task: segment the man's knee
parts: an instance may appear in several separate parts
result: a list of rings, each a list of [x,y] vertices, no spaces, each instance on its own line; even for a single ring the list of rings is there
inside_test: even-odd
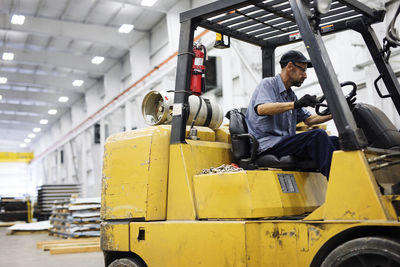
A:
[[[318,128],[316,129],[314,129],[310,131],[314,136],[320,136],[318,137],[328,138],[328,135],[325,130]]]

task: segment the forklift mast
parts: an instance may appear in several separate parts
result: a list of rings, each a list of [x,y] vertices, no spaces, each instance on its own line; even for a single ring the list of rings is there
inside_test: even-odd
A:
[[[338,131],[341,149],[346,151],[359,150],[367,145],[366,139],[361,129],[357,128],[354,118],[347,104],[326,49],[322,40],[322,36],[350,29],[359,32],[362,36],[376,65],[381,77],[398,112],[400,115],[400,86],[395,74],[386,59],[381,46],[370,24],[383,21],[386,11],[373,9],[356,0],[333,0],[330,10],[324,14],[319,14],[309,0],[221,0],[180,14],[181,23],[175,93],[170,144],[185,143],[185,129],[188,111],[188,97],[191,93],[189,88],[194,34],[195,28],[200,27],[261,47],[262,53],[262,77],[275,76],[275,52],[276,47],[300,41],[304,42],[333,117],[334,122]]]

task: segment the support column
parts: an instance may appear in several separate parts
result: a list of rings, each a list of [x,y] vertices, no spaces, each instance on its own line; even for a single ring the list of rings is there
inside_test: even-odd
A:
[[[132,128],[132,105],[130,101],[127,101],[125,104],[125,131],[130,131]]]
[[[185,143],[185,133],[188,109],[188,97],[190,93],[190,79],[193,48],[194,26],[191,20],[182,21],[181,24],[179,44],[178,61],[176,75],[176,83],[174,99],[173,115],[171,131],[171,144],[180,143]]]

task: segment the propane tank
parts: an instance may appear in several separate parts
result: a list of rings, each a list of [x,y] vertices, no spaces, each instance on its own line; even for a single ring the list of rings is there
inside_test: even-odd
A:
[[[145,121],[148,125],[170,124],[172,120],[173,102],[174,93],[170,92],[165,92],[153,90],[146,94],[142,103],[142,114]],[[198,112],[194,125],[199,126],[205,126],[215,130],[222,124],[223,118],[223,111],[219,104],[214,101],[197,96],[190,95],[188,100],[189,104],[189,111],[187,125],[191,125]]]

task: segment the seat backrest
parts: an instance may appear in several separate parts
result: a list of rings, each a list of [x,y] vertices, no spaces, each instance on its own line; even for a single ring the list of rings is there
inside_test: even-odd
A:
[[[226,117],[230,120],[229,129],[231,137],[232,143],[232,162],[238,163],[240,159],[250,158],[251,145],[248,138],[240,138],[242,139],[237,138],[237,134],[244,134],[248,133],[248,130],[244,115],[237,109],[233,109],[227,112]]]
[[[357,103],[352,112],[356,122],[357,126],[362,129],[368,141],[368,145],[372,147],[386,149],[393,148],[391,149],[400,147],[400,133],[393,124],[381,110],[371,105],[363,103]]]

